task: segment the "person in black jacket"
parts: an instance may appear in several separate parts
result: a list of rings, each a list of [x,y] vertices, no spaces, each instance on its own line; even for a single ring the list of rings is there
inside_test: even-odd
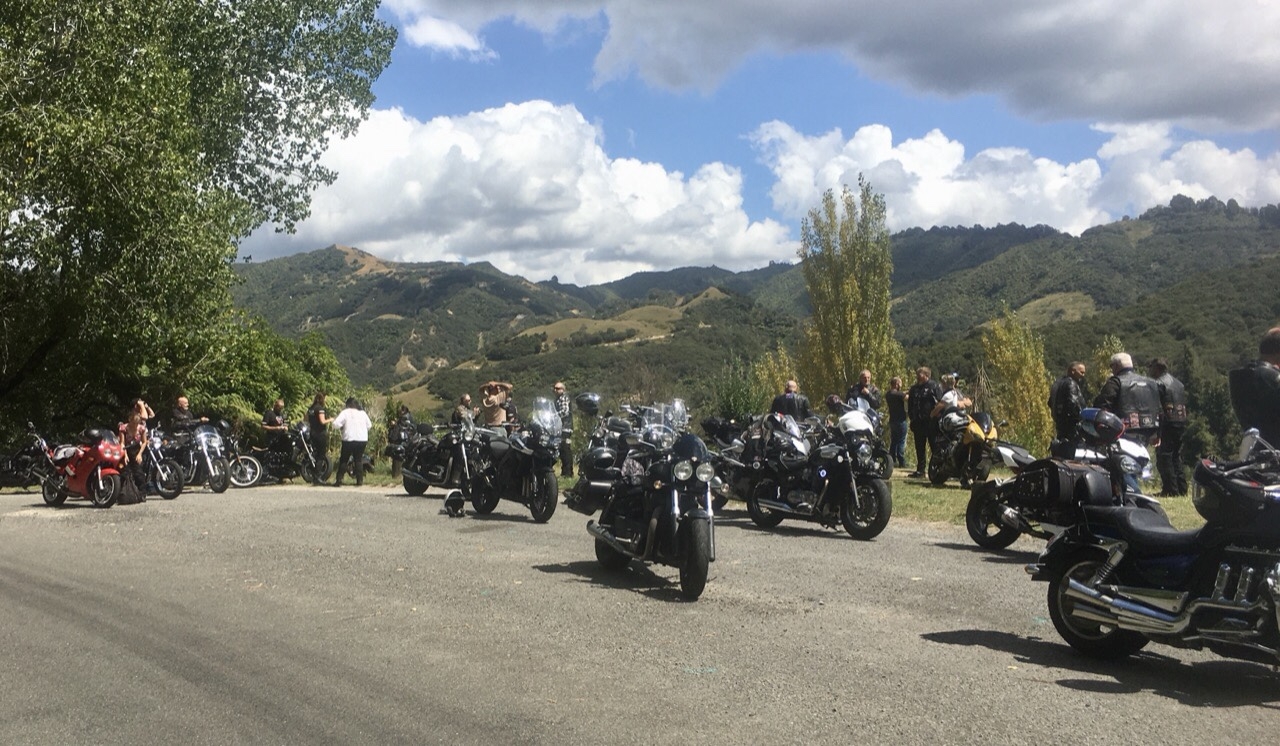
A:
[[[890,430],[890,453],[896,467],[905,468],[905,446],[908,429],[907,404],[907,393],[902,388],[902,378],[895,376],[890,379],[890,388],[885,394],[885,400],[887,404]]]
[[[1163,487],[1160,496],[1182,496],[1187,494],[1187,484],[1185,470],[1181,460],[1181,448],[1187,424],[1186,392],[1183,384],[1168,372],[1167,361],[1163,358],[1155,358],[1148,364],[1148,374],[1158,383],[1162,408],[1159,429],[1160,441],[1156,449],[1156,463]]]
[[[931,368],[923,366],[916,369],[917,381],[908,391],[907,400],[908,414],[916,452],[916,469],[909,477],[924,477],[927,468],[926,453],[926,443],[931,454],[933,449],[932,436],[934,425],[934,419],[932,413],[936,405],[941,401],[943,393],[941,386],[931,378]]]
[[[790,414],[798,421],[803,421],[812,415],[809,402],[806,396],[798,392],[798,383],[794,380],[788,380],[785,385],[784,391],[775,397],[771,405],[770,411],[785,414]]]
[[[1274,327],[1265,334],[1259,344],[1259,359],[1229,373],[1229,380],[1231,403],[1242,428],[1246,430],[1256,428],[1263,439],[1274,448],[1280,448],[1280,327]]]
[[[871,372],[865,368],[860,373],[858,382],[849,387],[846,397],[848,403],[853,404],[855,399],[861,398],[866,401],[869,407],[874,410],[879,410],[882,402],[881,392],[872,382]]]
[[[1162,408],[1158,384],[1153,380],[1136,372],[1133,367],[1132,358],[1128,353],[1120,352],[1110,358],[1111,376],[1107,380],[1093,402],[1093,406],[1105,409],[1119,416],[1125,425],[1125,437],[1147,445],[1158,433]]]
[[[1055,427],[1055,437],[1060,440],[1068,440],[1073,438],[1080,419],[1080,412],[1089,405],[1083,389],[1087,369],[1084,363],[1074,360],[1068,366],[1065,374],[1051,385],[1048,402]]]

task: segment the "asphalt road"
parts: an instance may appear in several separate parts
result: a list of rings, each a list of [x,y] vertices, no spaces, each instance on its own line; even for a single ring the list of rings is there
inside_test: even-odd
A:
[[[741,512],[729,510],[717,524],[718,559],[703,597],[693,604],[679,600],[674,568],[635,566],[618,576],[599,569],[581,516],[562,507],[548,525],[532,524],[522,506],[504,502],[491,517],[447,518],[438,497],[414,498],[392,489],[300,486],[185,495],[102,511],[80,504],[48,509],[37,494],[0,493],[0,744],[459,743],[1099,743],[1264,743],[1280,728],[1280,677],[1268,667],[1155,646],[1123,665],[1103,665],[1078,657],[1060,641],[1046,615],[1043,584],[1030,581],[1021,569],[1039,547],[1027,540],[1001,556],[979,551],[958,528],[894,520],[878,540],[865,543],[804,523],[761,532]]]

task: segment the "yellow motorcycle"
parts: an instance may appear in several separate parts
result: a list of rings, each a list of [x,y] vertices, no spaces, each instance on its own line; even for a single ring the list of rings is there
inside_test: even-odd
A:
[[[927,477],[932,484],[941,485],[951,478],[959,478],[961,488],[986,481],[990,472],[998,438],[998,428],[990,414],[982,412],[971,413],[955,408],[950,408],[942,413],[937,421],[938,433],[934,441],[934,449],[927,468]]]

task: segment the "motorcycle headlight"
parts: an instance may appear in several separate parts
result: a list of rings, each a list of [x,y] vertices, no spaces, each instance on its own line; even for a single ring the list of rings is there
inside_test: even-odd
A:
[[[857,454],[860,461],[865,461],[870,459],[873,454],[873,450],[870,444],[864,442],[858,447]]]
[[[705,462],[697,466],[695,473],[697,479],[705,483],[709,483],[714,479],[716,475],[714,466],[710,463],[705,463]]]
[[[678,481],[682,481],[690,479],[694,474],[694,467],[691,461],[685,460],[677,463],[673,466],[672,473],[673,478]]]
[[[157,436],[151,436],[149,440],[151,447],[159,449],[162,444],[161,438]]]

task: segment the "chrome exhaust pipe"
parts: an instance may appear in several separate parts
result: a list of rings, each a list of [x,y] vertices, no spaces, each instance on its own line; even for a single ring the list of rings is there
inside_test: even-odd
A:
[[[1068,578],[1067,597],[1095,605],[1102,608],[1093,610],[1084,609],[1079,611],[1087,612],[1093,611],[1095,616],[1100,612],[1109,613],[1114,619],[1113,623],[1122,628],[1140,631],[1167,634],[1174,634],[1182,631],[1187,625],[1189,618],[1186,613],[1175,616],[1144,605],[1123,599],[1112,598],[1073,579]],[[1073,615],[1077,615],[1077,611],[1073,610]],[[1101,621],[1096,618],[1090,621]]]
[[[757,501],[759,506],[774,511],[798,515],[804,515],[790,504],[783,501],[761,499]]]
[[[600,525],[595,520],[589,520],[586,526],[588,532],[594,537],[604,542],[617,551],[630,557],[638,558],[637,553],[630,547],[619,540],[607,529]]]

